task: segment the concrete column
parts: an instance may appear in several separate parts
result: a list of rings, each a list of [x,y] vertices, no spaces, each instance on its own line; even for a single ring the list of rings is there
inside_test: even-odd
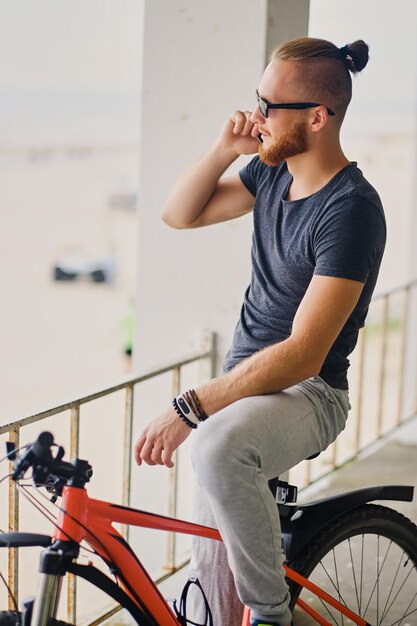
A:
[[[215,330],[219,336],[219,363],[227,350],[250,274],[250,244],[252,224],[251,216],[198,231],[174,231],[160,221],[162,204],[179,173],[211,144],[230,113],[236,108],[251,109],[254,105],[254,93],[265,65],[266,54],[278,43],[292,37],[307,34],[309,1],[263,0],[213,0],[209,3],[202,0],[144,0],[144,15],[142,94],[140,151],[138,269],[136,305],[135,369],[142,368],[178,356],[197,344],[204,329]],[[232,170],[237,171],[245,163],[243,158]]]
[[[178,357],[196,347],[205,330],[218,333],[218,370],[230,344],[245,290],[250,280],[251,216],[203,229],[179,231],[162,224],[160,215],[164,201],[180,172],[210,146],[234,109],[251,110],[255,103],[255,91],[265,66],[265,51],[273,30],[282,24],[293,23],[298,12],[293,3],[262,0],[144,0],[142,90],[140,118],[139,222],[134,357],[135,371],[142,370]],[[165,512],[163,501],[167,493],[167,469],[143,467],[132,476],[132,503],[145,508],[149,507]],[[134,437],[143,428],[143,424],[167,407],[172,381],[166,376],[140,390],[135,399]],[[192,472],[186,459],[191,436],[181,448],[179,471],[180,517],[190,515],[188,494]],[[181,388],[197,382],[188,370],[181,381]],[[306,18],[304,14],[298,34],[305,34]],[[237,172],[247,160],[242,158],[231,170]],[[153,550],[153,558],[159,561],[159,551]],[[281,6],[282,16],[271,9]],[[136,530],[131,530],[134,542]]]
[[[271,53],[276,46],[286,41],[300,37],[306,36],[308,33],[310,0],[299,0],[289,3],[288,0],[272,0],[267,3],[266,45],[265,50],[265,64],[267,63]]]

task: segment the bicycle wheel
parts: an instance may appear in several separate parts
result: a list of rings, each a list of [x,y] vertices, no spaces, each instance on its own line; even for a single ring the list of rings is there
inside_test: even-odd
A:
[[[403,515],[386,507],[368,504],[346,513],[321,531],[308,548],[304,550],[288,565],[316,584],[374,626],[412,626],[417,624],[417,527]],[[291,610],[299,596],[331,623],[339,626],[351,626],[351,621],[308,591],[289,581],[291,596]],[[296,609],[294,615],[296,626],[312,623],[306,620],[301,612]]]

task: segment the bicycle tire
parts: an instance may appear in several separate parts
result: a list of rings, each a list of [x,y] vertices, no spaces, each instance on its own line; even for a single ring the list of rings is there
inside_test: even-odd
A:
[[[417,623],[417,527],[407,518],[392,509],[379,505],[367,504],[347,512],[319,532],[307,548],[300,552],[288,565],[305,577],[311,580],[374,626],[411,626]],[[349,626],[352,622],[309,592],[288,579],[291,597],[290,607],[292,611],[299,596],[336,626]]]

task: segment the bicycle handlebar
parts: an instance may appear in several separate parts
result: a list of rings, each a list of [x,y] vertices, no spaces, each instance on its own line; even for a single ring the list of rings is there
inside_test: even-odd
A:
[[[47,431],[43,431],[38,437],[36,441],[29,445],[24,453],[14,458],[14,470],[11,478],[16,481],[22,479],[29,468],[32,468],[32,473],[33,481],[38,485],[45,485],[51,491],[61,496],[63,486],[68,485],[82,488],[90,479],[92,475],[92,468],[87,461],[76,459],[72,462],[61,461],[65,452],[63,446],[58,446],[58,452],[54,458],[51,448],[55,445],[53,435]]]

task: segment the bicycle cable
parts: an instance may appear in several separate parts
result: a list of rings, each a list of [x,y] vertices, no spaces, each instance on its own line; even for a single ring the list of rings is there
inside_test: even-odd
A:
[[[20,451],[27,448],[30,444],[26,444],[24,445],[23,445],[18,448],[13,449],[13,450],[8,452],[4,457],[0,459],[0,463],[1,463],[7,460],[10,462],[13,460],[10,458],[10,454],[15,454]]]
[[[8,474],[7,474],[2,478],[0,480],[0,484],[4,482],[6,480],[12,476],[13,476],[13,472],[12,472]]]
[[[100,556],[94,548],[89,548],[83,545],[84,546],[80,546],[84,550],[89,553],[96,556],[100,557]],[[45,499],[50,503],[52,502],[51,501],[48,496],[41,491],[37,491],[40,497],[41,497]],[[51,504],[60,511],[62,512],[63,510],[58,504],[54,503]],[[61,528],[60,529],[56,523],[55,526],[62,532],[63,532]],[[73,519],[67,512],[66,514],[72,519]],[[79,525],[81,525],[81,523],[76,520]],[[70,539],[71,539],[68,535],[66,536]],[[39,502],[39,506],[42,506]],[[95,537],[97,541],[99,540]],[[42,507],[45,508],[47,511],[46,507]],[[87,527],[83,527],[84,529]]]
[[[108,562],[107,565],[112,564],[111,556],[108,552],[105,546],[101,540],[86,526],[79,520],[69,513],[64,509],[56,503],[53,505],[62,513],[66,515],[75,523],[79,526],[99,544],[108,558],[107,559]],[[72,538],[55,523],[54,522],[55,527],[66,535],[69,540],[74,540]],[[46,495],[41,492],[38,492],[40,495],[49,501],[49,499]],[[106,561],[102,556],[97,553],[97,551],[92,552],[102,558]]]
[[[19,614],[18,606],[15,598],[4,576],[0,570],[0,577],[2,581],[6,587],[8,591],[9,596],[12,600],[19,623],[22,624],[21,620],[21,616]]]

